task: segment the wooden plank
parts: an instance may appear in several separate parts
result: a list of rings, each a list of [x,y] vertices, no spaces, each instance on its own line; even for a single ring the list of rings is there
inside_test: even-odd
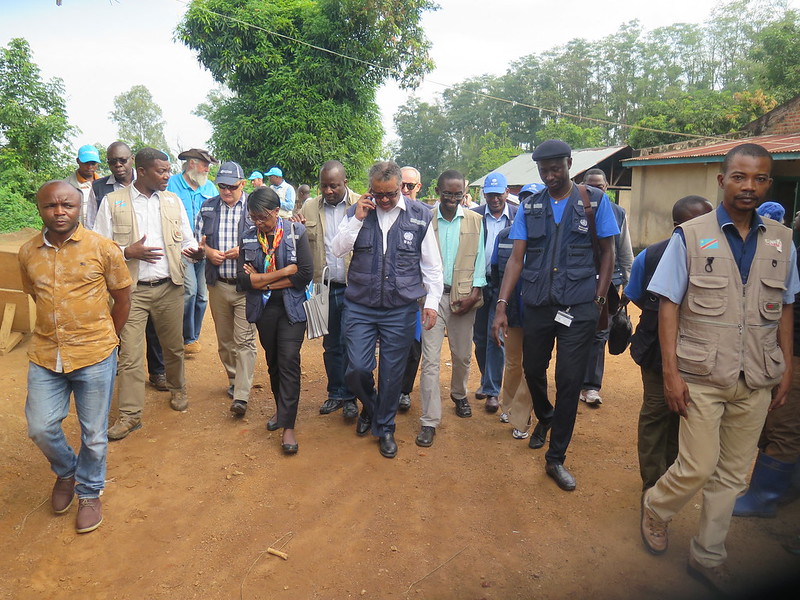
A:
[[[16,309],[16,305],[11,303],[6,303],[3,314],[2,321],[0,324],[0,347],[6,347],[10,335]]]
[[[17,251],[8,249],[0,249],[0,288],[15,290],[22,290],[22,281],[21,277]]]
[[[24,337],[22,333],[18,332],[11,332],[9,338],[4,346],[0,346],[0,357],[12,351],[19,343]]]
[[[32,332],[35,326],[36,312],[35,304],[32,298],[23,292],[18,290],[0,289],[0,305],[4,305],[10,303],[16,305],[16,310],[11,330],[18,331],[24,333]]]

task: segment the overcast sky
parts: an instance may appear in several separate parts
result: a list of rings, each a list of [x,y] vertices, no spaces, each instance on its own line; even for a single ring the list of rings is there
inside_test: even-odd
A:
[[[185,10],[185,0],[64,0],[59,8],[54,0],[0,0],[0,46],[5,46],[12,37],[26,37],[44,77],[61,77],[65,83],[69,121],[81,129],[75,144],[113,142],[117,132],[109,117],[115,96],[140,83],[147,86],[164,113],[167,140],[173,150],[205,145],[212,131],[204,120],[190,114],[216,84],[187,48],[173,40],[174,29]],[[718,0],[673,0],[669,2],[562,0],[558,2],[526,2],[522,0],[439,0],[440,10],[425,15],[423,22],[436,66],[415,93],[428,101],[444,89],[430,81],[449,85],[484,73],[503,74],[512,61],[526,55],[539,53],[577,37],[597,39],[613,33],[622,22],[638,18],[646,30],[679,22],[703,22]],[[410,95],[388,84],[377,93],[388,137],[392,137],[392,114]],[[800,0],[789,2],[798,9]]]

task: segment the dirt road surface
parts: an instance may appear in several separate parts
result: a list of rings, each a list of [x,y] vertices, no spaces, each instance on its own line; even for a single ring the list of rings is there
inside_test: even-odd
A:
[[[299,455],[281,455],[280,432],[268,433],[264,424],[274,412],[263,355],[259,358],[250,408],[244,420],[231,417],[210,312],[203,327],[202,351],[187,361],[190,409],[182,414],[169,409],[169,395],[148,387],[143,429],[109,446],[107,485],[103,498],[104,522],[96,532],[78,536],[74,530],[75,507],[58,517],[48,508],[53,475],[41,453],[27,437],[24,413],[27,361],[25,344],[0,359],[0,599],[96,598],[101,599],[397,599],[434,600],[709,598],[708,590],[685,573],[689,540],[698,527],[699,495],[672,521],[669,552],[656,558],[643,549],[638,527],[641,484],[636,453],[636,423],[641,397],[640,372],[628,355],[608,357],[601,409],[581,406],[567,464],[579,483],[576,492],[562,492],[544,473],[543,453],[512,437],[510,428],[473,401],[473,418],[458,419],[449,400],[449,352],[442,352],[443,423],[430,449],[415,446],[420,406],[416,389],[411,410],[397,419],[398,458],[381,458],[375,440],[355,437],[353,423],[345,423],[340,412],[319,416],[326,383],[319,339],[304,343],[302,393],[298,423]],[[729,565],[745,583],[762,585],[800,572],[800,559],[785,552],[779,543],[800,530],[800,501],[781,510],[777,520],[735,519],[728,539]],[[73,410],[64,425],[77,448],[78,425]],[[264,552],[271,546],[282,546],[288,561]],[[477,367],[473,364],[469,389],[477,388]]]

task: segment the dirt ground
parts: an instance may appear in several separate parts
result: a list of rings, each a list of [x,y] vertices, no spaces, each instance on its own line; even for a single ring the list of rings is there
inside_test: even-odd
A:
[[[544,474],[543,452],[511,437],[511,428],[473,402],[474,417],[457,419],[450,401],[445,401],[444,421],[430,449],[414,446],[420,408],[416,389],[411,411],[397,418],[398,457],[391,461],[380,456],[374,439],[355,437],[353,423],[345,423],[340,412],[321,417],[317,409],[326,396],[321,341],[307,341],[303,348],[303,385],[298,423],[299,455],[288,457],[280,454],[280,432],[268,433],[264,424],[273,411],[263,354],[259,359],[249,413],[242,421],[231,417],[210,314],[204,324],[201,353],[187,361],[190,409],[178,414],[168,407],[169,395],[148,387],[143,429],[109,446],[107,485],[103,499],[105,523],[95,533],[79,536],[74,531],[75,509],[55,517],[48,506],[53,476],[43,456],[25,434],[26,342],[0,361],[0,599],[94,598],[399,599],[708,598],[707,590],[685,573],[688,544],[697,527],[700,498],[695,498],[672,522],[670,550],[658,558],[644,551],[638,529],[640,488],[636,448],[636,423],[641,395],[640,373],[628,355],[608,357],[601,409],[581,405],[567,463],[579,483],[576,492],[564,493]],[[800,529],[800,501],[781,510],[777,520],[735,519],[728,539],[729,565],[750,585],[800,573],[800,559],[785,552],[779,543]],[[447,399],[450,371],[446,350],[442,362],[442,396]],[[79,428],[73,410],[64,425],[76,445]],[[269,546],[282,546],[289,560],[264,553]],[[470,389],[477,386],[477,367],[473,364]]]

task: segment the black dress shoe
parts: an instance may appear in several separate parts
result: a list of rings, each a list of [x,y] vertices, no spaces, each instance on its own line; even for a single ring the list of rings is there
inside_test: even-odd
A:
[[[471,406],[466,398],[458,399],[451,396],[451,400],[455,403],[455,411],[457,416],[463,418],[467,418],[472,416]]]
[[[297,443],[292,444],[282,443],[281,447],[284,454],[289,455],[295,454],[298,452],[299,446]]]
[[[230,407],[230,411],[236,416],[241,417],[245,415],[247,410],[247,402],[240,400],[234,400]]]
[[[343,403],[343,417],[346,419],[350,419],[354,418],[358,416],[358,409],[355,400],[345,400]]]
[[[435,428],[431,426],[422,426],[420,432],[416,438],[416,445],[423,447],[429,447],[433,444],[433,440],[436,432]]]
[[[487,395],[479,392],[476,392],[475,394],[475,398],[478,400],[482,400],[486,399]]]
[[[319,413],[323,415],[329,414],[341,408],[343,403],[341,399],[328,399],[320,406]]]
[[[357,420],[356,425],[356,434],[363,437],[370,431],[371,427],[371,417],[362,411]]]
[[[400,396],[398,410],[401,412],[406,412],[410,409],[411,405],[411,400],[409,394],[404,394],[402,392]]]
[[[494,396],[487,396],[485,404],[485,408],[486,412],[491,413],[496,413],[499,408],[499,402],[498,397]]]
[[[387,458],[395,458],[397,451],[397,445],[394,439],[393,433],[388,432],[381,435],[379,439],[379,448],[381,455]]]
[[[269,431],[273,431],[278,430],[279,426],[277,422],[277,415],[274,415],[273,417],[269,419],[266,425],[266,429]]]
[[[573,491],[576,487],[576,483],[575,479],[563,465],[558,463],[546,463],[545,471],[557,484],[562,490],[569,491]]]
[[[529,447],[532,449],[538,449],[543,447],[546,441],[547,434],[551,426],[550,424],[539,421],[532,432],[529,443]]]

